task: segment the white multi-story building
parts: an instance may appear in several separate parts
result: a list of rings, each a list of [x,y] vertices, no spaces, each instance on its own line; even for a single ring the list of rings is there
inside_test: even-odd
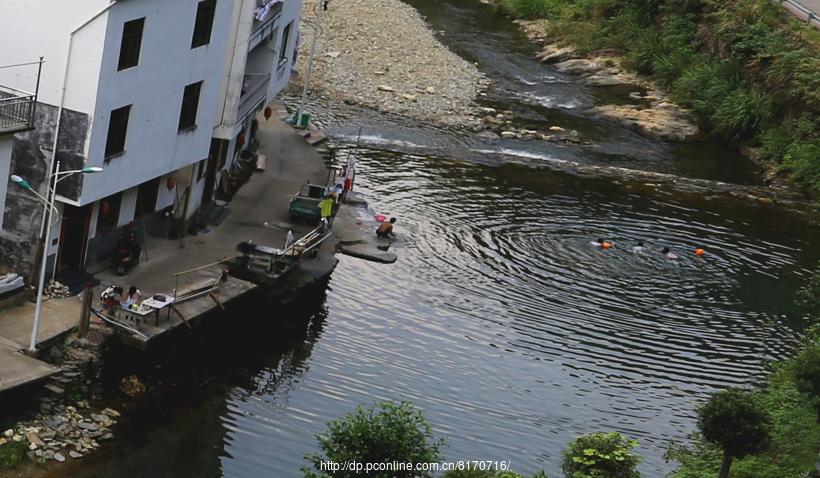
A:
[[[55,2],[47,0],[1,0],[0,11],[3,27],[0,31],[0,65],[19,63],[45,56],[34,130],[15,134],[8,171],[26,178],[45,195],[45,173],[59,162],[62,170],[98,166],[105,170],[100,174],[72,176],[59,184],[57,197],[60,219],[49,242],[49,267],[64,270],[81,268],[88,263],[105,260],[123,236],[122,228],[135,220],[146,223],[140,230],[156,229],[172,221],[178,229],[212,198],[225,169],[230,167],[243,146],[250,144],[254,114],[287,85],[297,41],[301,0],[84,0],[80,2]],[[0,257],[0,261],[26,271],[32,266],[40,228],[39,213],[30,193],[8,184],[1,192],[6,214],[0,227],[0,253],[7,249],[4,244],[14,240],[22,257]],[[0,69],[0,85],[19,89],[30,88],[34,78],[23,69]]]

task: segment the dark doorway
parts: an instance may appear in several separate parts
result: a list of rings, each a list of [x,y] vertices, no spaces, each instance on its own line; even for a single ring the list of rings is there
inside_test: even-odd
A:
[[[135,219],[140,218],[155,211],[160,183],[160,178],[156,178],[139,185],[135,210]]]
[[[60,245],[58,253],[58,272],[63,272],[71,270],[83,270],[92,209],[91,205],[79,207],[64,205],[62,227],[60,233]]]
[[[210,150],[207,160],[207,166],[204,177],[205,181],[202,194],[201,207],[207,206],[213,196],[214,189],[216,182],[216,172],[219,164],[224,164],[224,157],[227,149],[226,140],[212,139]]]

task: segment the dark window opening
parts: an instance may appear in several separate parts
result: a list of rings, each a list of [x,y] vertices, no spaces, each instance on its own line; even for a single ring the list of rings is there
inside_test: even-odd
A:
[[[116,228],[119,216],[122,194],[123,193],[120,192],[100,200],[97,223],[97,237],[102,233],[108,232]]]
[[[197,9],[195,24],[192,40],[191,47],[193,49],[210,43],[212,29],[215,13],[216,0],[204,0],[199,2]]]
[[[137,66],[139,60],[145,17],[140,19],[132,20],[124,23],[121,44],[118,66],[118,71]]]
[[[201,181],[204,173],[205,166],[207,159],[203,159],[198,163],[197,176],[197,182]]]
[[[202,82],[186,85],[183,95],[182,103],[179,121],[178,130],[180,132],[196,127],[196,119]]]
[[[160,182],[160,178],[156,178],[139,185],[137,193],[137,198],[134,218],[140,218],[155,211],[156,204],[158,196]]]
[[[288,50],[290,33],[293,22],[291,22],[284,28],[281,42],[279,59],[282,61],[286,59]]]
[[[109,158],[113,156],[124,152],[125,148],[126,136],[131,104],[114,110],[110,114],[106,145],[105,150],[105,158]]]

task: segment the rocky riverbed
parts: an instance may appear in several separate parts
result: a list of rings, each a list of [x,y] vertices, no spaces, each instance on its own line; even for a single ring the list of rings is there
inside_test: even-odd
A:
[[[320,11],[321,34],[318,39],[311,80],[311,94],[323,96],[329,99],[372,108],[450,127],[477,127],[479,111],[473,101],[490,83],[474,65],[462,59],[439,42],[417,11],[399,0],[330,0],[328,11]],[[310,25],[316,17],[314,8],[306,7],[303,16],[297,68],[302,75],[306,73],[313,29]],[[292,82],[291,88],[301,90],[301,82]]]
[[[560,40],[550,37],[546,30],[544,21],[534,21],[516,20],[531,40],[540,46],[541,50],[535,57],[545,64],[549,64],[558,71],[578,77],[580,82],[592,86],[634,85],[643,87],[649,90],[641,99],[646,102],[646,106],[628,105],[603,105],[592,108],[590,112],[603,119],[622,124],[646,136],[669,141],[684,141],[699,135],[699,128],[688,111],[671,101],[667,95],[655,87],[652,83],[621,66],[621,58],[602,54],[589,57],[581,56],[572,45],[563,44]]]

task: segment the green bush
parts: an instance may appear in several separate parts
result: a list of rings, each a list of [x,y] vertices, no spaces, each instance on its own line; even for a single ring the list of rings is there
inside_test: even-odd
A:
[[[820,344],[809,344],[799,353],[793,358],[792,365],[795,386],[798,391],[806,396],[808,400],[814,407],[816,411],[816,422],[820,424]]]
[[[8,469],[12,468],[21,462],[25,458],[28,447],[26,442],[22,441],[20,442],[10,441],[0,447],[0,469]]]
[[[452,470],[454,471],[449,471],[443,475],[443,478],[524,478],[524,476],[511,471],[498,471],[466,470]],[[547,478],[543,471],[535,474],[531,478]]]
[[[574,440],[563,453],[562,468],[567,478],[636,478],[640,476],[636,468],[641,459],[630,451],[637,445],[637,441],[631,440],[616,432],[607,433],[593,433],[581,436]]]
[[[726,478],[729,474],[733,459],[764,452],[771,444],[771,417],[761,404],[756,395],[749,391],[737,389],[729,389],[713,394],[707,403],[698,410],[698,428],[706,441],[718,446],[723,452],[723,462],[718,478]]]
[[[347,463],[351,462],[366,463],[428,463],[441,461],[440,451],[443,441],[434,439],[430,425],[425,421],[422,414],[409,402],[404,401],[397,403],[387,401],[368,407],[360,406],[352,413],[341,419],[329,422],[325,433],[316,436],[324,455],[314,454],[307,455],[306,459],[311,463],[315,471],[303,468],[303,475],[307,477],[325,477],[342,478],[362,476],[350,470],[327,471],[322,469],[322,462]],[[431,473],[417,473],[411,470],[406,472],[389,471],[373,472],[365,476],[377,478],[429,477]]]

